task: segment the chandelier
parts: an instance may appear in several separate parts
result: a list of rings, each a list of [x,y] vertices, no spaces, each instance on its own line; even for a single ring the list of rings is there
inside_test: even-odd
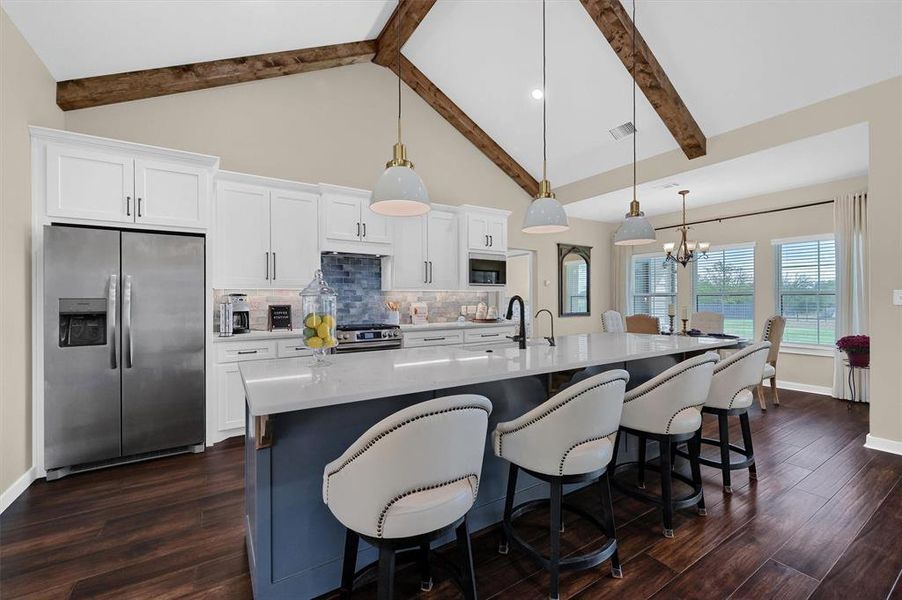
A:
[[[666,255],[663,263],[665,266],[669,263],[678,263],[685,267],[691,262],[695,262],[701,257],[708,257],[707,253],[710,248],[710,242],[698,242],[694,240],[688,240],[688,234],[689,228],[686,223],[686,196],[690,190],[682,190],[678,192],[682,197],[682,225],[677,229],[680,233],[680,241],[678,245],[672,242],[668,242],[663,245]]]

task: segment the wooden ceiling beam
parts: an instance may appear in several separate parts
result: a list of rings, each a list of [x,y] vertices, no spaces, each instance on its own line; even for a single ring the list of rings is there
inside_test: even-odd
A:
[[[179,93],[306,72],[371,61],[376,54],[377,40],[363,41],[226,59],[63,81],[57,83],[57,105],[65,111]]]
[[[377,39],[377,52],[373,60],[376,64],[388,67],[395,61],[400,47],[403,47],[434,5],[437,0],[400,0],[398,5],[386,23]],[[398,30],[400,18],[400,35]]]
[[[401,77],[404,82],[506,174],[531,196],[538,194],[538,182],[484,131],[414,65],[402,54],[401,61],[402,66]],[[388,67],[397,74],[397,62],[391,62]]]
[[[689,159],[706,155],[706,137],[677,92],[666,73],[641,35],[637,31],[636,42],[636,58],[635,73],[637,84]],[[632,20],[619,0],[581,0],[583,6],[622,62],[629,71],[632,67]]]

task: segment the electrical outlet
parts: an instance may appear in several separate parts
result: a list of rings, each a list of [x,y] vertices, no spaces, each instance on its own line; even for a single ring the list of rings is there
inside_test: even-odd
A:
[[[898,306],[902,306],[902,289],[895,289],[897,290],[893,290],[893,304]]]

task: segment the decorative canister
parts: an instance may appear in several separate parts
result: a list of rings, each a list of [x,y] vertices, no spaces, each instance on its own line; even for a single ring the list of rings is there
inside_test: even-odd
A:
[[[303,316],[303,334],[305,345],[313,350],[314,360],[311,366],[326,366],[331,363],[325,358],[337,344],[336,325],[337,297],[335,291],[331,289],[325,281],[321,270],[317,270],[311,283],[300,292]]]

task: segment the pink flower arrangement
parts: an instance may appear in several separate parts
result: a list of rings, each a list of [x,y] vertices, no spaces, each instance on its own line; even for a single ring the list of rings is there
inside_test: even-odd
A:
[[[868,354],[870,350],[870,338],[866,335],[851,335],[840,338],[836,343],[836,347],[848,354]]]

